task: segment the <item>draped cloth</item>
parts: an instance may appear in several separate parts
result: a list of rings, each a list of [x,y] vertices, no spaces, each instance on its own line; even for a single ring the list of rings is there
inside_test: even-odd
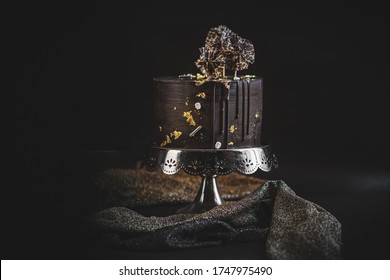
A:
[[[175,178],[162,174],[133,170],[109,170],[94,179],[95,184],[105,198],[105,206],[88,218],[93,230],[99,235],[99,240],[109,247],[127,250],[178,250],[208,246],[220,246],[228,242],[238,242],[255,240],[264,244],[265,256],[270,259],[339,259],[341,255],[341,225],[333,215],[318,205],[299,196],[281,180],[267,181],[248,176],[233,174],[220,187],[222,193],[228,201],[224,204],[201,214],[176,214],[165,216],[144,216],[133,210],[140,206],[156,205],[164,203],[190,202],[198,186],[191,181],[193,176],[182,174]],[[177,184],[179,181],[186,192],[181,193]],[[185,185],[187,178],[191,183]],[[106,191],[111,187],[111,192]]]

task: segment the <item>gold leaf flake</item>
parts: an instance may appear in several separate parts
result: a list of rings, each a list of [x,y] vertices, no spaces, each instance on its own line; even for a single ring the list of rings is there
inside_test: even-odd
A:
[[[230,146],[234,145],[234,142],[228,142],[229,147]]]
[[[204,75],[197,73],[196,77],[198,80],[202,80],[206,78]]]
[[[168,142],[164,141],[159,145],[162,147],[166,146],[168,144],[166,143]]]
[[[185,105],[188,106],[189,104],[189,100],[187,96],[186,98]]]
[[[257,112],[256,111],[255,116],[256,119],[260,117],[260,112]]]
[[[198,97],[205,99],[206,97],[206,93],[204,92],[200,92],[195,96]]]
[[[159,131],[162,132],[162,128],[163,127],[159,126]]]
[[[234,125],[231,125],[229,129],[230,133],[234,133],[237,129],[238,128]]]
[[[177,107],[176,106],[172,109],[177,110]]]
[[[167,143],[171,143],[171,139],[170,139],[169,135],[166,135],[166,141]]]
[[[196,80],[195,83],[196,86],[200,86],[206,82],[206,80]]]
[[[183,117],[185,117],[187,122],[188,123],[192,126],[196,126],[196,122],[195,122],[191,113],[193,111],[186,111],[188,112],[183,112]]]
[[[174,130],[176,131],[171,132],[170,135],[172,137],[176,140],[177,139],[182,135],[182,132],[180,131]]]

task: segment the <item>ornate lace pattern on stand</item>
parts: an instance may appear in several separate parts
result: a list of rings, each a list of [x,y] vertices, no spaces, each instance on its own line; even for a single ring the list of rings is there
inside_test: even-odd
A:
[[[150,171],[160,167],[164,174],[174,174],[182,169],[189,174],[194,175],[200,175],[209,173],[216,175],[224,175],[236,171],[245,174],[252,174],[259,169],[267,172],[278,165],[276,157],[272,152],[270,146],[262,146],[264,147],[242,149],[220,150],[208,149],[210,150],[185,150],[161,148],[154,147],[150,148],[149,153],[144,162],[145,167]]]

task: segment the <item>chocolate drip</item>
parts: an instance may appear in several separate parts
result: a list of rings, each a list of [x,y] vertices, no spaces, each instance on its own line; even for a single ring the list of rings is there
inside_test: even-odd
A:
[[[243,81],[242,86],[242,141],[246,140],[245,139],[245,90],[246,92],[245,88],[245,84]]]
[[[250,123],[250,81],[247,81],[247,133],[245,134],[249,135]]]
[[[227,148],[228,139],[228,135],[229,117],[229,94],[230,94],[228,89],[224,89],[226,94],[224,99],[225,107],[225,126],[226,133],[225,134],[225,148]]]
[[[211,147],[214,147],[215,143],[215,108],[216,90],[216,84],[214,84],[213,89],[213,97],[211,98],[211,102],[210,107],[212,111],[211,114],[211,136],[212,134],[211,141]]]
[[[221,87],[221,91],[220,108],[220,134],[224,134],[225,132],[225,91],[224,87]]]
[[[238,119],[239,117],[239,83],[237,80],[236,85],[236,113],[235,118]]]
[[[221,84],[221,89],[220,110],[220,134],[224,135],[225,141],[225,146],[224,144],[225,149],[227,147],[228,137],[229,117],[229,90]]]
[[[229,90],[221,83],[209,80],[200,86],[196,85],[194,81],[172,77],[156,78],[154,83],[155,139],[158,146],[172,148],[203,149],[214,149],[217,141],[221,144],[220,148],[225,149],[253,147],[260,144],[260,133],[261,123],[260,119],[255,119],[255,111],[262,113],[262,79],[244,79],[231,81]],[[197,102],[202,103],[202,110],[196,111],[188,104],[196,104]],[[177,138],[169,136],[176,131],[182,133]],[[187,115],[192,113],[193,121],[188,121]],[[255,129],[253,125],[255,120],[257,124]],[[229,141],[234,144],[228,146]],[[261,118],[260,114],[257,118]]]

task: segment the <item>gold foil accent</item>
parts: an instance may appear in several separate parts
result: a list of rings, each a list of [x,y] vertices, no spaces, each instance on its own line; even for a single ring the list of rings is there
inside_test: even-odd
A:
[[[179,138],[182,134],[182,132],[180,131],[174,130],[174,131],[170,133],[170,136],[174,138],[175,140]]]
[[[234,142],[229,142],[226,144],[230,146],[234,145]]]
[[[238,128],[234,125],[231,125],[229,129],[230,133],[234,133],[237,129]]]
[[[196,86],[200,86],[206,82],[206,80],[196,80],[195,83]]]
[[[189,100],[187,96],[186,98],[185,105],[188,106],[189,104]]]
[[[200,92],[195,96],[197,97],[201,97],[199,98],[205,99],[206,97],[206,93],[204,92]]]
[[[188,112],[183,112],[183,117],[185,117],[187,122],[188,123],[192,126],[196,126],[196,123],[191,113],[193,111],[186,111]]]
[[[206,82],[206,78],[205,76],[198,73],[197,74],[195,84],[197,86],[199,86],[205,83]]]
[[[162,147],[166,146],[168,144],[166,143],[168,142],[164,141],[159,145]]]
[[[260,117],[260,112],[257,112],[256,111],[255,116],[256,119]]]
[[[162,132],[162,128],[163,127],[159,126],[159,131]]]
[[[167,143],[171,143],[171,139],[170,139],[169,135],[166,135],[166,141]]]
[[[199,73],[196,74],[196,79],[201,80],[205,79],[207,78],[203,75]]]

